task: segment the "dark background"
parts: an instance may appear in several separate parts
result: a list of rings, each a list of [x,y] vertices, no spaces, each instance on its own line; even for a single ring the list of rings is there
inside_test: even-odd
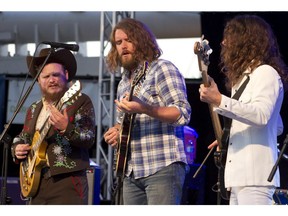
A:
[[[288,19],[288,12],[201,12],[202,26],[202,31],[206,39],[208,40],[213,52],[210,56],[210,63],[208,71],[209,75],[214,78],[220,91],[227,94],[224,87],[224,77],[219,71],[220,46],[223,31],[226,21],[238,14],[242,14],[246,13],[259,15],[263,18],[271,25],[278,40],[279,46],[285,62],[288,64],[288,44],[286,41],[288,37],[288,31],[285,23]],[[199,93],[198,91],[201,80],[187,80],[187,85],[188,99],[192,107],[191,121],[189,125],[198,132],[197,147],[197,154],[195,164],[192,168],[193,174],[197,168],[197,164],[201,164],[208,152],[207,147],[215,139],[208,107],[207,103],[202,103],[199,99]],[[217,193],[212,191],[212,187],[217,181],[217,177],[218,171],[214,163],[213,154],[208,157],[208,159],[196,179],[193,179],[191,173],[188,177],[188,183],[192,185],[193,190],[189,191],[187,189],[186,194],[187,204],[196,204],[213,205],[217,204]],[[287,91],[285,95],[281,112],[284,125],[284,131],[282,135],[278,137],[279,147],[280,150],[288,130],[288,116]],[[281,189],[288,189],[288,180],[287,171],[288,161],[284,160],[280,160]],[[8,176],[11,177],[19,176],[19,168],[13,162],[9,151],[8,160]],[[12,125],[9,131],[9,135],[13,137],[20,132],[22,125]],[[6,100],[7,95],[4,88],[1,90],[2,99]],[[0,164],[2,168],[3,150],[3,146],[1,143],[0,149],[1,155]],[[6,109],[1,107],[2,118],[5,118]],[[221,204],[227,204],[227,201],[221,200]],[[1,126],[0,131],[3,131],[3,126]]]

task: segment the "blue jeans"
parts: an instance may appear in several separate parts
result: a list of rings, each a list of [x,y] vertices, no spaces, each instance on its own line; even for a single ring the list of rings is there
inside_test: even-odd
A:
[[[180,162],[176,162],[162,169],[154,174],[150,176],[138,179],[134,178],[133,174],[129,177],[124,177],[123,188],[123,197],[124,205],[174,205],[181,204],[182,193],[182,189],[184,182],[186,173],[185,168],[186,164]]]

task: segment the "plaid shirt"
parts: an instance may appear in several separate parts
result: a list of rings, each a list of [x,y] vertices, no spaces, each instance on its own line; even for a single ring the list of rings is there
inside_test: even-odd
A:
[[[131,139],[128,163],[126,174],[128,177],[132,172],[136,178],[146,177],[155,173],[164,167],[169,165],[174,162],[181,161],[187,164],[184,148],[184,137],[183,126],[188,124],[190,120],[191,107],[187,100],[186,87],[185,80],[177,68],[169,61],[159,59],[151,63],[148,68],[145,75],[135,87],[133,93],[142,101],[152,106],[174,106],[178,108],[181,114],[177,121],[172,124],[162,122],[145,114],[136,114],[131,134]],[[120,100],[126,92],[130,92],[131,86],[129,82],[128,71],[124,71],[122,78],[118,86],[117,95],[117,99]],[[117,112],[117,122],[121,124],[124,113]],[[137,71],[141,70],[141,65],[139,67]]]

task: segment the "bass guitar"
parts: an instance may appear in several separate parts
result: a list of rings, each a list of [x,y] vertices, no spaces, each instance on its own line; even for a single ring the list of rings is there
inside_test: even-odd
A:
[[[42,168],[47,164],[46,154],[47,142],[44,140],[47,134],[51,127],[51,125],[48,120],[50,118],[48,117],[45,122],[43,126],[41,131],[37,130],[34,134],[32,141],[31,147],[31,151],[28,153],[27,158],[20,163],[20,184],[22,196],[27,197],[33,197],[36,193],[38,189],[40,181]],[[65,103],[72,100],[77,99],[77,97],[81,95],[81,83],[77,80],[65,93],[63,97],[57,102],[56,107],[59,111]]]
[[[214,154],[214,160],[216,165],[218,169],[218,179],[220,186],[220,193],[222,198],[229,201],[230,194],[225,187],[224,182],[224,174],[227,152],[227,137],[222,135],[227,134],[224,129],[225,134],[223,132],[219,118],[218,114],[213,111],[213,104],[208,104],[213,127],[215,136],[218,143],[218,147]],[[210,83],[208,77],[208,67],[210,63],[209,56],[212,52],[212,50],[209,45],[209,41],[205,40],[202,38],[201,42],[195,42],[194,47],[194,53],[198,56],[198,61],[199,69],[202,74],[202,80],[205,87],[209,87]]]

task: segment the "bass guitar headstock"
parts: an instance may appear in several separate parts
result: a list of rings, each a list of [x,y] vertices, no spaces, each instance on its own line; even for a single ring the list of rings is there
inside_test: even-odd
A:
[[[198,63],[200,72],[207,71],[208,65],[210,64],[209,57],[213,50],[211,49],[209,45],[209,41],[203,38],[205,37],[203,35],[200,42],[195,42],[194,47],[194,52],[198,57]]]
[[[208,77],[207,70],[208,72],[208,65],[210,64],[209,57],[212,52],[212,50],[209,45],[209,41],[203,38],[205,37],[203,35],[200,42],[195,42],[194,47],[194,53],[197,55],[198,59],[198,63],[199,69],[202,74],[202,79],[205,86],[209,86]]]

